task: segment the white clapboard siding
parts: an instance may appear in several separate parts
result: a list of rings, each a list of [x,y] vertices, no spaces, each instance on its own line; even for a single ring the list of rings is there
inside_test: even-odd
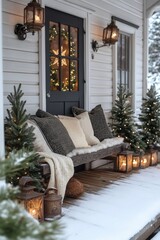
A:
[[[27,64],[23,62],[14,62],[9,60],[9,61],[4,60],[3,62],[4,66],[3,64],[4,70],[6,72],[15,72],[19,73],[17,72],[24,73],[29,73],[31,72],[37,74],[38,72],[38,63],[27,63]]]
[[[32,87],[31,85],[36,85],[34,84],[38,85],[39,83],[39,76],[38,74],[26,73],[16,73],[4,72],[4,76],[5,82],[6,84],[10,83],[9,84],[13,83],[11,84],[20,84],[18,83],[26,84],[30,85]]]
[[[38,64],[38,53],[30,52],[20,51],[9,49],[4,49],[3,54],[3,59],[5,60],[10,59],[10,61],[16,61],[27,62],[25,61],[33,63],[37,62]]]
[[[28,112],[35,114],[35,112],[39,106],[40,99],[39,98],[39,72],[38,39],[38,33],[35,33],[34,36],[30,33],[27,34],[27,38],[23,41],[18,40],[18,36],[14,34],[15,25],[18,23],[23,23],[23,14],[24,8],[29,2],[25,0],[19,1],[21,0],[4,0],[3,3],[3,59],[4,93],[4,113],[6,116],[6,109],[10,107],[7,97],[10,92],[13,92],[13,86],[18,86],[21,82],[22,86],[22,90],[24,93],[23,99],[27,101],[25,107]]]

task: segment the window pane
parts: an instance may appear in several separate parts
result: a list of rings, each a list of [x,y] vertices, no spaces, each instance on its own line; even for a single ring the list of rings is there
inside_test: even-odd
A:
[[[61,28],[61,40],[60,38],[61,44],[61,55],[64,56],[69,56],[69,32],[68,27],[67,25],[63,25],[62,23]]]
[[[130,44],[129,46],[130,40],[130,36],[126,35],[121,33],[118,41],[117,50],[117,84],[121,84],[125,86],[127,88],[125,89],[129,89],[129,54]]]
[[[53,57],[50,57],[50,90],[55,91],[53,90],[57,90],[61,89],[58,87],[60,87],[59,76],[59,58],[55,57],[51,56]]]
[[[58,55],[59,53],[59,28],[58,23],[53,22],[49,22],[49,35],[50,49],[50,53],[53,54]]]
[[[78,91],[78,81],[79,83],[78,76],[78,65],[76,60],[72,60],[74,61],[70,61],[70,90],[73,91]]]
[[[61,85],[62,83],[61,88],[61,90],[64,91],[69,91],[69,60],[64,58],[62,58],[61,61]]]
[[[77,57],[77,53],[78,43],[77,38],[78,40],[78,32],[77,28],[71,27],[70,30],[70,56],[73,57]]]

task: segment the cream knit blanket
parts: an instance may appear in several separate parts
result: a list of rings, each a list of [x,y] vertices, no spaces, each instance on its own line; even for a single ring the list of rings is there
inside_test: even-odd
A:
[[[48,163],[50,167],[50,171],[51,171],[50,177],[48,185],[48,188],[55,188],[58,190],[58,194],[62,196],[62,201],[63,201],[65,194],[66,186],[70,178],[73,176],[74,172],[74,168],[72,159],[68,157],[52,152],[47,153],[43,152],[38,152],[38,154],[43,157],[44,157],[44,161]]]

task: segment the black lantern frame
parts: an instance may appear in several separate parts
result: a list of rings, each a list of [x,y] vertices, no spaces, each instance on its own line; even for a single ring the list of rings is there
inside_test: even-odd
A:
[[[123,172],[126,173],[132,171],[132,152],[130,151],[124,151],[120,153],[117,156],[116,170],[119,172]]]
[[[40,31],[41,29],[44,25],[44,9],[36,0],[32,0],[24,9],[24,24],[16,24],[15,29],[14,31],[16,35],[17,35],[19,40],[25,40],[28,32],[32,32],[32,34],[33,36],[36,31]]]
[[[102,39],[103,45],[99,45],[97,41],[93,40],[92,41],[92,48],[94,52],[97,52],[99,48],[103,47],[109,45],[107,46],[113,45],[118,41],[119,35],[119,30],[117,26],[116,27],[115,22],[112,15],[111,22],[107,27],[103,29],[103,34]]]

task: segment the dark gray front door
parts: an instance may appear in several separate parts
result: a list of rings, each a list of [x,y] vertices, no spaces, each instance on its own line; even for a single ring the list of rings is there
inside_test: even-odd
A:
[[[83,23],[83,19],[46,7],[45,10],[46,41],[46,110],[53,114],[58,114],[71,115],[71,107],[73,106],[84,107],[84,50]]]

